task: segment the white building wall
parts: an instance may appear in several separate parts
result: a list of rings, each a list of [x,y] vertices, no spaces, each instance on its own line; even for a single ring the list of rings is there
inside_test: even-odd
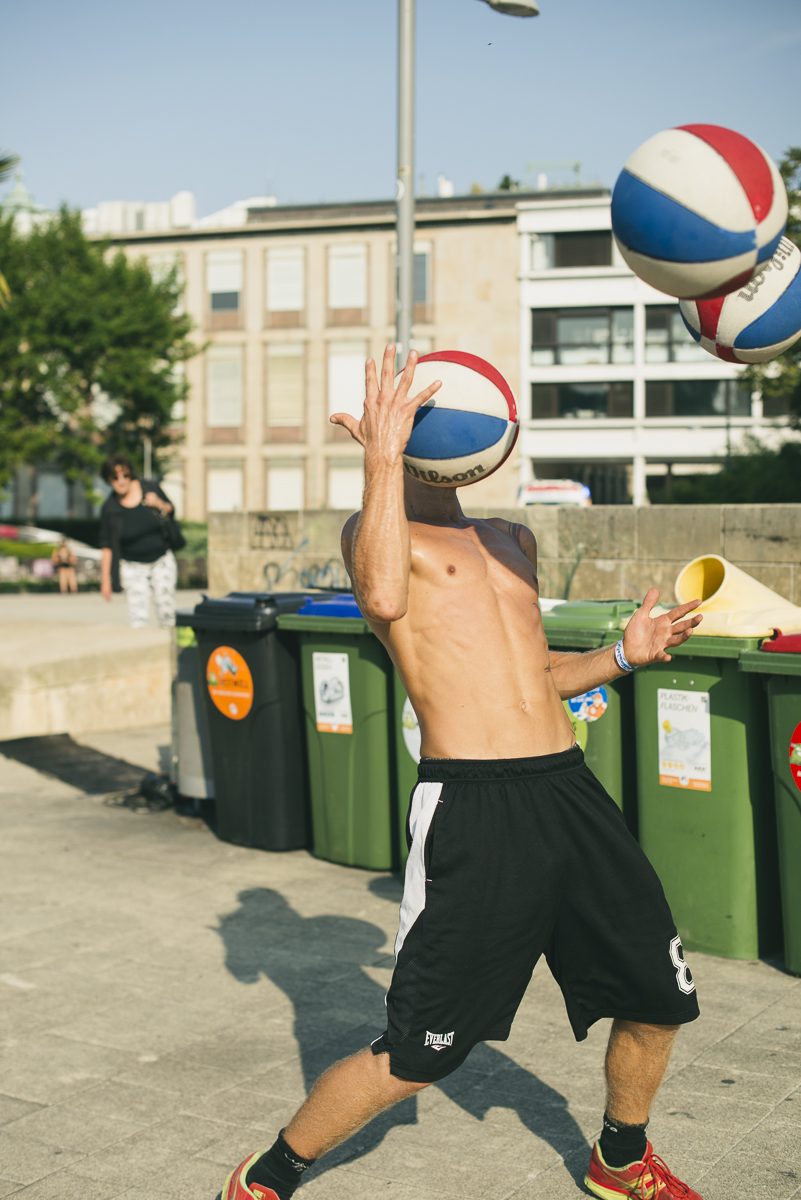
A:
[[[610,199],[523,202],[519,205],[518,228],[520,240],[520,407],[525,417],[521,434],[521,483],[527,482],[533,475],[532,462],[625,463],[631,470],[634,504],[647,503],[646,474],[664,471],[666,462],[678,464],[721,464],[729,450],[737,447],[748,432],[764,435],[776,429],[775,421],[767,432],[763,427],[760,402],[752,402],[751,416],[726,418],[717,416],[646,418],[645,399],[647,381],[736,380],[744,369],[701,352],[698,361],[654,363],[646,361],[645,328],[647,306],[677,304],[676,300],[648,286],[628,269],[614,246],[611,267],[532,269],[532,243],[539,235],[611,229]],[[531,349],[531,309],[633,307],[634,317],[634,360],[631,364],[533,365]],[[633,384],[633,417],[626,419],[532,419],[531,384],[597,383],[623,381]]]

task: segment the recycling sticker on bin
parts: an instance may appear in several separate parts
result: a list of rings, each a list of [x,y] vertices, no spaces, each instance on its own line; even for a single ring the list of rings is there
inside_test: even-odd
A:
[[[222,714],[233,720],[240,720],[247,716],[251,709],[253,701],[253,682],[249,667],[240,653],[229,646],[218,646],[209,656],[206,672],[207,687],[213,703]]]
[[[604,686],[600,686],[590,692],[571,698],[567,702],[571,713],[577,720],[591,723],[598,720],[606,712],[608,705],[608,694]]]
[[[659,688],[657,694],[658,741],[659,759],[659,783],[665,786],[711,791],[711,739],[709,693]]]
[[[789,751],[789,760],[791,773],[797,787],[801,790],[801,721],[796,727],[791,736]]]
[[[352,734],[353,728],[349,675],[349,659],[347,654],[314,652],[312,656],[316,719],[316,727],[318,731],[346,734]]]

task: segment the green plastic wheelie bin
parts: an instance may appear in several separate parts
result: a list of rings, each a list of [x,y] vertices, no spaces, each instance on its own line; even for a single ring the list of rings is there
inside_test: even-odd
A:
[[[777,637],[763,644],[760,650],[747,651],[740,655],[739,670],[749,673],[757,672],[762,675],[768,701],[771,751],[776,811],[778,853],[784,936],[785,967],[794,974],[801,975],[801,633]]]
[[[633,678],[625,676],[563,703],[584,753],[586,763],[621,810],[631,833],[637,835],[637,816]],[[550,649],[555,651],[579,652],[615,644],[623,635],[619,625],[640,606],[631,600],[561,602],[543,613],[543,624]]]
[[[775,821],[766,696],[760,680],[737,669],[741,653],[757,649],[758,640],[695,634],[672,652],[672,660],[641,667],[634,674],[636,714],[639,840],[662,882],[684,947],[730,958],[753,959],[781,948],[781,923]]]
[[[295,614],[280,617],[280,630],[294,633],[299,642],[312,817],[312,846],[315,856],[335,862],[377,870],[391,870],[398,862],[397,808],[394,775],[394,745],[389,726],[392,701],[392,665],[386,652],[361,615],[351,595],[310,602]]]

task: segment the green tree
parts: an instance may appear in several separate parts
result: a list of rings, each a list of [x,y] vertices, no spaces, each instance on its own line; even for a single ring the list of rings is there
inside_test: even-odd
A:
[[[179,365],[198,351],[190,341],[191,319],[177,310],[182,290],[176,269],[164,278],[154,279],[143,259],[133,262],[104,242],[91,242],[83,233],[80,214],[64,207],[56,217],[21,236],[10,219],[0,222],[0,257],[10,289],[10,301],[0,312],[0,485],[8,481],[18,464],[46,461],[59,465],[70,478],[88,482],[107,453],[123,451],[139,460],[143,437],[150,437],[155,451],[168,449],[177,439],[172,414],[175,403],[185,397],[187,388]]]
[[[801,428],[801,339],[783,354],[764,364],[758,364],[748,369],[743,376],[744,385],[761,392],[767,414],[774,406],[780,408],[788,405],[791,423],[796,428]],[[779,164],[779,169],[788,191],[789,213],[786,236],[801,248],[801,147],[790,147]]]
[[[653,498],[656,503],[723,504],[801,503],[801,441],[786,441],[776,450],[770,449],[753,436],[744,440],[743,451],[731,456],[722,470],[716,474],[674,479],[670,493],[661,492]]]
[[[6,179],[10,174],[13,169],[20,161],[19,156],[8,152],[0,152],[0,181]],[[7,304],[10,297],[10,291],[6,279],[0,270],[0,308],[4,308]]]

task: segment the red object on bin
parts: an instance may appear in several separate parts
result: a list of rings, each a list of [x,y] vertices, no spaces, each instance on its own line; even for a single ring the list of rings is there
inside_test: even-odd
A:
[[[780,629],[775,629],[773,638],[762,643],[760,649],[770,651],[797,653],[801,653],[801,633],[783,634]]]

